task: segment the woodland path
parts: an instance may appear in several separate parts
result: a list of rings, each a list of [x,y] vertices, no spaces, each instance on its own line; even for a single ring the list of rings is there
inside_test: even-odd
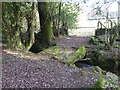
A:
[[[88,46],[89,44],[88,43],[90,39],[90,36],[84,37],[73,36],[65,37],[61,36],[63,37],[57,38],[56,43],[57,41],[58,46],[66,46],[70,48],[73,47],[79,47],[83,45]]]
[[[47,57],[48,59],[49,60],[44,60],[34,59],[31,57],[36,57],[40,55],[41,54],[34,54],[29,58],[23,58],[19,57],[19,54],[25,52],[14,52],[3,49],[2,52],[2,87],[5,88],[78,88],[87,87],[92,85],[96,82],[100,75],[99,74],[94,72],[95,71],[88,71],[84,70],[81,68],[77,68],[75,69],[71,67],[56,60],[50,58],[50,56],[44,56],[45,58]],[[82,45],[87,45],[90,38],[88,37],[76,37],[70,36],[72,37],[61,37],[56,39],[56,41],[58,44],[58,46],[66,45],[68,48],[75,47],[79,47]],[[95,75],[94,75],[91,73],[95,73]],[[84,75],[85,74],[87,75]]]

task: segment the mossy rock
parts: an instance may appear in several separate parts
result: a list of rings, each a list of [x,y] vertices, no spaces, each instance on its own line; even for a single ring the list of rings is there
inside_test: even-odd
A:
[[[92,68],[94,71],[99,73],[100,74],[104,74],[105,76],[106,72],[107,71],[102,70],[99,66],[93,66]]]
[[[65,52],[67,49],[65,49],[62,47],[61,47],[54,46],[50,47],[40,52],[40,53],[45,54],[53,54]]]
[[[116,63],[115,64],[116,60],[119,64],[120,62],[120,58],[118,57],[112,56],[114,57],[104,55],[100,55],[99,57],[99,61],[98,59],[99,63],[98,61],[99,66],[109,68],[114,68],[114,67]]]
[[[106,76],[111,78],[113,82],[115,82],[119,80],[119,77],[113,73],[109,72],[108,73],[107,71]]]
[[[74,64],[70,64],[70,66],[74,68],[79,68]]]
[[[59,54],[56,54],[51,57],[54,59],[59,60],[63,62],[64,62],[64,58],[65,60],[72,52],[73,54],[73,51],[66,49],[66,50]]]
[[[84,57],[86,53],[86,49],[85,46],[83,46],[81,47],[75,51],[75,52],[71,54],[71,51],[66,51],[62,54],[58,54],[53,56],[54,59],[60,60],[60,61],[69,65],[75,68],[78,67],[74,64],[77,60],[78,61]]]
[[[98,88],[102,90],[106,90],[106,88],[112,88],[110,89],[116,88],[114,89],[119,90],[120,88],[116,85],[115,85],[103,78],[102,78],[98,79],[98,80],[92,87],[92,88],[96,88],[97,89]]]
[[[102,69],[101,68],[97,66],[93,66],[92,69],[97,72],[101,74]]]
[[[70,64],[74,64],[77,60],[78,61],[84,57],[86,53],[86,49],[85,46],[80,47],[77,51],[76,50],[73,54],[69,55],[66,59],[65,58],[63,62],[70,65]]]
[[[64,61],[62,60],[66,57],[65,54],[58,54],[51,57],[57,60]]]
[[[92,70],[96,73],[98,73],[102,75],[102,74],[105,75],[106,75],[106,71],[101,69],[99,66],[94,66],[93,67],[85,68],[87,67],[82,68],[85,70]]]

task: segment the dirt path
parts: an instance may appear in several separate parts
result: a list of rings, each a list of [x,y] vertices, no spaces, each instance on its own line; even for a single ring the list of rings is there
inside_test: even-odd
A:
[[[87,46],[90,39],[90,37],[83,37],[71,36],[67,37],[61,36],[61,37],[56,39],[57,45],[60,46],[66,46],[71,48],[72,47],[79,47],[83,45]]]
[[[43,88],[78,88],[90,86],[99,78],[99,74],[91,75],[91,74],[95,72],[91,71],[86,71],[80,68],[75,69],[69,66],[58,61],[52,60],[51,61],[49,57],[48,56],[49,60],[41,60],[29,58],[29,59],[22,58],[18,57],[18,53],[12,53],[12,52],[7,53],[7,50],[3,50],[2,53],[3,58],[2,63],[3,63],[2,70],[2,87],[5,88]],[[58,46],[64,45],[69,47],[73,47],[75,46],[79,47],[82,45],[86,45],[88,42],[89,38],[81,37],[80,38],[76,37],[70,37],[64,38],[66,37],[57,38]],[[84,75],[85,74],[87,75]]]

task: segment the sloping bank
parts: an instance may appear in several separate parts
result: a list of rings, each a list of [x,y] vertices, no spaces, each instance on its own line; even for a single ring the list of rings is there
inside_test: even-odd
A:
[[[75,76],[67,79],[70,79],[68,80],[75,79],[76,82],[76,80],[80,80],[80,82],[82,82],[87,83],[87,82],[91,81],[92,84],[95,81],[92,81],[92,79],[88,77],[97,77],[98,79],[94,85],[93,84],[87,88],[115,88],[119,89],[119,77],[116,75],[110,72],[107,72],[101,69],[101,68],[97,66],[93,66],[88,68],[84,67],[81,71],[80,69],[80,72],[72,72],[72,76],[73,75]],[[71,68],[73,68],[71,67],[76,68],[78,67],[74,64],[75,62],[83,60],[84,57],[86,53],[86,49],[85,46],[79,47],[75,52],[73,49],[73,51],[65,47],[59,47],[55,46],[44,50],[45,51],[40,52],[40,54],[47,55],[52,55],[52,58],[56,59],[61,62],[65,64],[67,64],[67,66],[65,67],[63,67],[63,65],[61,70],[64,71],[66,68],[66,67],[68,67],[70,68],[66,71],[63,73],[67,73],[69,70]],[[57,70],[57,71],[59,70],[55,67],[57,67],[57,64],[56,66],[54,65],[50,65],[50,67],[47,67],[47,68],[53,71]],[[51,68],[51,67],[54,67],[52,68],[56,70],[53,70]],[[89,78],[89,81],[88,80],[86,81],[87,78]],[[42,64],[40,65],[38,66],[40,66],[44,65]],[[49,63],[46,65],[49,66]],[[46,60],[43,62],[47,62]],[[69,76],[69,74],[66,75]],[[62,71],[59,71],[59,73],[60,72]],[[70,67],[68,66],[72,66]],[[86,80],[83,80],[84,79]]]
[[[92,86],[90,87],[93,88],[104,88],[102,89],[107,88],[113,88],[120,89],[119,77],[116,75],[110,72],[107,72],[101,69],[100,67],[96,66],[91,66],[93,67],[85,68],[85,67],[82,69],[89,71],[93,70],[91,71],[96,72],[92,74],[95,75],[95,73],[99,73],[101,76],[96,83]],[[77,67],[74,63],[78,61],[82,60],[83,56],[84,58],[86,54],[86,50],[85,46],[83,46],[79,48],[73,53],[68,55],[67,54],[65,58],[65,52],[63,56],[63,54],[58,54],[53,56],[53,58],[57,59],[58,60],[71,66],[74,68],[78,68]]]

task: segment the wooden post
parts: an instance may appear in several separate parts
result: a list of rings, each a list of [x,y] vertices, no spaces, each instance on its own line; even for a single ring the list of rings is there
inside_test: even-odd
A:
[[[118,24],[120,24],[120,0],[118,3]]]

